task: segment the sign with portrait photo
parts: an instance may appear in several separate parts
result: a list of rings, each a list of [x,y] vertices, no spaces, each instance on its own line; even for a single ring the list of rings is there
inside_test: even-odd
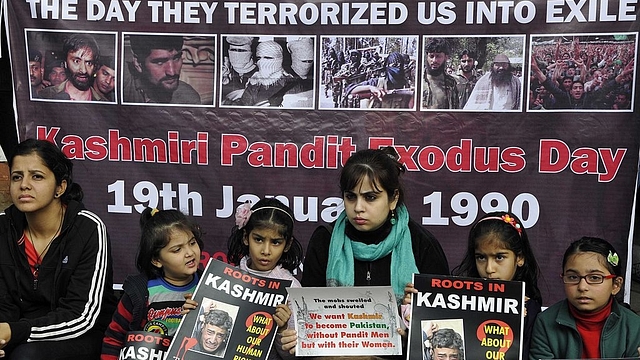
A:
[[[491,359],[517,360],[521,358],[521,348],[524,325],[524,317],[525,287],[523,282],[434,275],[415,274],[413,281],[418,293],[412,295],[409,336],[408,359],[421,358],[431,360],[440,359],[445,353],[450,360],[452,354],[457,359]]]
[[[291,281],[261,277],[243,271],[231,265],[212,259],[207,266],[193,295],[193,299],[198,302],[199,306],[184,316],[169,348],[166,359],[175,360],[210,360],[214,358],[231,359],[238,358],[267,359],[277,330],[277,326],[272,316],[277,305],[285,302],[287,298],[286,287],[291,286]]]

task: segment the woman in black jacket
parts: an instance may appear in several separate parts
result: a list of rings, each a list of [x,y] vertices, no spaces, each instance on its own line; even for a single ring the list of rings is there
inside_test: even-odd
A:
[[[44,140],[29,139],[19,144],[10,161],[10,193],[13,205],[0,214],[0,349],[0,354],[12,359],[98,359],[105,329],[115,309],[115,298],[112,288],[112,266],[109,241],[105,225],[97,215],[85,209],[81,201],[83,195],[81,187],[72,180],[72,162],[53,144]]]
[[[379,150],[369,149],[356,152],[348,159],[341,173],[340,186],[345,209],[330,229],[322,226],[315,230],[307,247],[301,283],[303,287],[346,286],[392,286],[398,305],[402,305],[405,294],[405,287],[411,283],[413,274],[449,274],[449,267],[445,254],[436,238],[424,228],[410,218],[404,202],[404,193],[399,178],[405,168],[398,160],[398,155],[392,147]],[[285,346],[295,345],[295,341]],[[289,339],[283,339],[283,344]]]

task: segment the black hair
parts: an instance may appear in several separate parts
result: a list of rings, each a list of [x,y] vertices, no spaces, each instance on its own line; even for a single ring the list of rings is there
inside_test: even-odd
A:
[[[467,49],[463,49],[459,55],[459,59],[461,59],[465,55],[470,58],[476,59],[476,55],[475,52],[472,52]]]
[[[393,199],[397,190],[398,199],[397,206],[404,204],[404,190],[400,180],[400,175],[404,173],[405,168],[399,161],[399,156],[393,147],[386,147],[381,149],[367,149],[358,151],[349,157],[341,172],[339,184],[342,196],[347,191],[354,189],[363,178],[367,177],[373,189],[377,191],[385,190],[388,194],[389,200]]]
[[[426,53],[444,53],[445,55],[449,55],[450,53],[450,47],[448,43],[445,39],[441,38],[430,38],[427,42],[425,46],[425,49]]]
[[[397,52],[393,52],[388,55],[384,61],[384,65],[387,66],[391,63],[396,62],[400,64],[400,68],[403,72],[404,71],[404,67],[406,63],[405,57],[401,53]]]
[[[226,343],[230,335],[233,324],[233,320],[229,314],[226,311],[218,309],[212,309],[205,313],[202,317],[202,323],[199,329],[197,336],[198,341],[202,341],[201,340],[202,333],[207,325],[213,325],[221,328],[226,330],[225,338],[222,342]]]
[[[83,198],[83,191],[79,184],[73,182],[72,170],[73,168],[73,162],[55,145],[51,142],[46,140],[40,140],[31,138],[23,141],[18,144],[8,162],[10,169],[13,165],[13,162],[16,156],[24,156],[36,154],[42,161],[54,174],[56,181],[56,185],[60,185],[65,180],[67,185],[64,193],[60,195],[60,199],[63,204],[67,204],[72,200],[81,201]]]
[[[114,63],[114,59],[115,60],[113,56],[102,56],[99,63],[99,67],[104,66],[105,66],[112,69],[112,70],[115,69]]]
[[[579,80],[575,80],[574,82],[573,80],[572,86],[572,88],[574,84],[579,83],[584,86],[584,85],[583,81]]]
[[[89,48],[92,52],[94,57],[93,61],[98,62],[100,57],[100,52],[99,47],[94,37],[88,34],[74,34],[64,40],[63,45],[63,52],[65,61],[67,56],[71,51],[77,51],[83,48]]]
[[[251,209],[251,213],[247,222],[240,230],[237,224],[232,228],[232,232],[228,242],[228,261],[233,264],[239,264],[241,259],[245,256],[249,254],[249,246],[245,245],[243,239],[248,236],[254,228],[275,228],[284,238],[289,249],[283,253],[277,263],[284,268],[292,272],[302,263],[303,250],[302,246],[298,240],[293,236],[294,220],[294,215],[291,209],[275,198],[265,198],[258,201]]]
[[[563,272],[568,259],[572,255],[587,252],[592,252],[601,255],[600,263],[606,267],[610,273],[619,277],[623,276],[622,265],[622,260],[618,257],[618,261],[613,263],[608,260],[610,254],[613,256],[618,254],[615,249],[610,243],[603,239],[594,237],[587,237],[585,236],[571,243],[564,254],[562,264],[562,270]]]
[[[524,259],[524,264],[516,269],[513,280],[516,281],[523,281],[525,284],[525,293],[531,298],[541,303],[542,299],[541,293],[538,287],[538,279],[540,275],[540,269],[536,260],[525,229],[518,217],[512,213],[500,211],[486,214],[481,218],[471,227],[468,238],[467,249],[465,256],[460,265],[453,269],[452,274],[460,276],[480,277],[475,260],[475,252],[477,247],[481,241],[489,236],[499,240],[502,246],[514,252],[515,256],[522,256]],[[503,216],[507,216],[513,219],[521,231],[521,232],[511,224],[502,219]]]
[[[146,275],[150,279],[163,277],[163,270],[153,265],[151,261],[157,259],[161,250],[169,243],[171,232],[177,229],[190,232],[194,235],[196,241],[201,250],[204,248],[202,237],[202,232],[199,226],[180,211],[176,210],[159,210],[147,208],[142,212],[140,220],[141,234],[138,250],[136,265],[138,270]]]
[[[182,36],[144,35],[129,35],[131,49],[134,55],[138,60],[140,62],[144,62],[145,60],[154,49],[160,49],[169,51],[174,50],[178,52],[182,51],[184,40]]]
[[[452,329],[448,328],[442,328],[433,332],[432,338],[430,340],[431,345],[432,349],[443,348],[455,349],[458,350],[459,360],[464,360],[464,350],[463,341],[461,335]]]

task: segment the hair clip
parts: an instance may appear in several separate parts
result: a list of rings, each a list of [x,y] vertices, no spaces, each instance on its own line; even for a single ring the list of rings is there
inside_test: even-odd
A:
[[[608,263],[614,266],[617,266],[619,262],[619,258],[618,254],[611,251],[609,251],[609,253],[607,257],[607,261],[610,262]]]
[[[152,217],[160,211],[156,208],[153,208],[151,211],[150,216],[151,214],[151,218]]]
[[[515,219],[507,214],[501,216],[501,218],[504,222],[509,224],[514,228],[516,229],[520,236],[522,233],[522,229]]]
[[[250,201],[246,201],[246,202],[238,206],[236,210],[235,217],[235,222],[238,227],[238,229],[242,229],[248,222],[250,218],[252,213],[251,208],[252,206]]]

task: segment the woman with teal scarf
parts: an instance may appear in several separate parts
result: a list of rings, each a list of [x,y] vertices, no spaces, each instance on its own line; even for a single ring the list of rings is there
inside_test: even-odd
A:
[[[445,255],[439,243],[432,234],[410,218],[404,202],[404,193],[399,178],[405,169],[398,161],[398,155],[392,147],[378,149],[369,149],[356,152],[348,160],[341,171],[340,186],[345,209],[331,228],[320,226],[314,232],[307,247],[301,283],[303,287],[344,286],[393,286],[399,306],[405,294],[405,287],[410,284],[414,273],[449,274],[449,266]]]

